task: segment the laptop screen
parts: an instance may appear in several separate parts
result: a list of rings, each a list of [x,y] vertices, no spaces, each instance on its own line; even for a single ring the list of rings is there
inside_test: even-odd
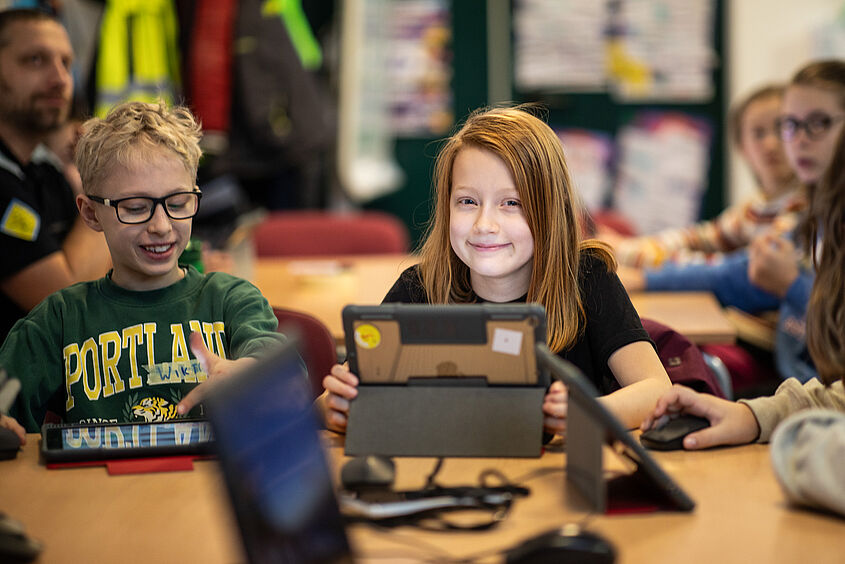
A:
[[[217,441],[218,453],[246,551],[251,562],[350,562],[350,550],[335,497],[333,484],[319,437],[305,370],[292,342],[287,342],[279,351],[263,360],[257,365],[217,386],[206,403]]]

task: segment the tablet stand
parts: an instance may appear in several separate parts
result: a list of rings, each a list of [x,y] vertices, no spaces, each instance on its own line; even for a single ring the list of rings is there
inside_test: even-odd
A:
[[[609,478],[605,475],[603,461],[604,446],[608,444],[609,429],[581,404],[577,395],[570,393],[567,418],[566,467],[567,480],[572,487],[568,490],[574,493],[587,505],[583,509],[590,512],[611,514],[636,513],[678,509],[677,505],[667,498],[664,492],[655,485],[655,481],[634,457],[627,457],[636,467],[633,472]]]
[[[527,387],[464,386],[456,383],[452,385],[421,385],[405,386],[361,385],[356,399],[351,403],[345,447],[347,455],[486,457],[539,457],[542,449],[542,406],[545,388],[541,386]]]
[[[584,499],[589,512],[626,513],[652,511],[660,509],[692,510],[696,504],[657,463],[621,423],[598,399],[598,392],[576,367],[558,357],[543,344],[538,344],[536,350],[539,361],[549,369],[553,377],[567,385],[568,395],[566,460],[567,482],[577,495],[567,496],[567,500]],[[635,465],[635,471],[607,480],[604,472],[603,461],[604,446],[610,442],[621,447],[619,454],[629,459]]]

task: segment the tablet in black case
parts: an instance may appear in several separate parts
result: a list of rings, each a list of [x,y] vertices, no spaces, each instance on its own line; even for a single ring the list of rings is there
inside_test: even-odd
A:
[[[62,424],[45,424],[42,428],[41,452],[45,461],[51,463],[160,456],[209,454],[213,450],[214,440],[210,425],[207,421],[195,419],[175,419],[170,421],[152,422]]]
[[[514,457],[539,457],[542,449],[542,401],[549,381],[547,370],[536,361],[535,344],[546,342],[545,310],[537,304],[471,304],[451,305],[383,304],[379,306],[348,306],[342,311],[350,370],[359,377],[358,396],[351,402],[345,446],[347,455]]]

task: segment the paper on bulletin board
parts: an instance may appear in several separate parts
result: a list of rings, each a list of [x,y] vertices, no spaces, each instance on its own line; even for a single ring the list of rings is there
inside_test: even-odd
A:
[[[639,234],[655,233],[664,229],[684,227],[698,220],[701,201],[708,182],[707,177],[711,128],[706,121],[676,112],[663,113],[643,112],[630,124],[621,129],[617,137],[619,154],[617,179],[612,206],[629,218]]]
[[[607,57],[611,91],[617,98],[629,101],[655,100],[697,102],[711,100],[714,90],[712,70],[719,63],[714,48],[715,0],[626,0],[609,4],[611,9],[607,46]]]
[[[588,90],[592,91],[604,89],[607,79],[605,71],[604,37],[607,19],[607,11],[603,2],[590,0],[521,0],[515,4],[513,14],[515,83],[519,90]]]
[[[423,136],[442,135],[448,132],[454,122],[453,112],[451,31],[450,10],[447,0],[416,0],[412,2],[394,2],[390,4],[387,22],[389,45],[387,56],[387,71],[389,78],[389,98],[392,133],[397,136]]]
[[[397,190],[404,180],[404,174],[394,156],[394,139],[390,126],[390,116],[387,95],[389,80],[386,70],[386,54],[389,50],[389,39],[383,22],[389,9],[389,0],[347,0],[344,4],[341,35],[340,84],[338,131],[338,174],[348,196],[355,202],[365,202]]]
[[[845,54],[845,5],[843,5],[839,17],[834,21],[823,24],[813,31],[812,36],[813,45],[812,47],[814,58],[820,59],[837,58],[842,58]]]
[[[609,134],[590,130],[576,129],[563,129],[555,131],[562,144],[572,180],[583,205],[590,212],[605,208],[612,187],[611,166],[614,147],[613,140]]]

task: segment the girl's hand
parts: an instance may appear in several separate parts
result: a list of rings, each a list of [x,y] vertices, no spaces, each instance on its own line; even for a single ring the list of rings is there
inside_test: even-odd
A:
[[[24,428],[19,424],[17,420],[9,416],[4,415],[0,415],[0,427],[9,429],[16,434],[20,441],[21,445],[26,445],[26,432]]]
[[[553,382],[545,396],[542,408],[544,415],[544,429],[547,433],[556,434],[563,434],[566,429],[566,422],[568,406],[568,399],[567,390],[564,384],[559,381]]]
[[[324,378],[323,383],[325,391],[321,398],[327,428],[344,433],[346,427],[350,401],[356,397],[358,393],[357,389],[358,381],[357,377],[349,371],[346,365],[335,364],[331,369],[331,373]]]
[[[236,360],[230,360],[224,359],[210,352],[207,348],[201,334],[197,332],[192,332],[189,338],[189,346],[202,367],[207,376],[207,380],[193,388],[177,405],[177,412],[181,416],[186,414],[204,399],[208,392],[215,383],[226,378],[239,371],[245,366],[257,361],[253,358],[246,357]]]
[[[750,443],[758,438],[760,430],[757,421],[751,410],[746,405],[729,401],[707,394],[701,394],[685,386],[677,384],[659,399],[652,414],[645,418],[641,426],[643,431],[660,426],[668,418],[685,413],[707,418],[710,422],[711,426],[686,436],[683,441],[684,448],[690,450],[700,449],[721,445]]]
[[[798,262],[798,253],[792,242],[774,233],[767,233],[754,239],[749,247],[749,258],[748,273],[749,279],[753,284],[766,291],[779,297],[784,298],[789,288],[799,275]]]

